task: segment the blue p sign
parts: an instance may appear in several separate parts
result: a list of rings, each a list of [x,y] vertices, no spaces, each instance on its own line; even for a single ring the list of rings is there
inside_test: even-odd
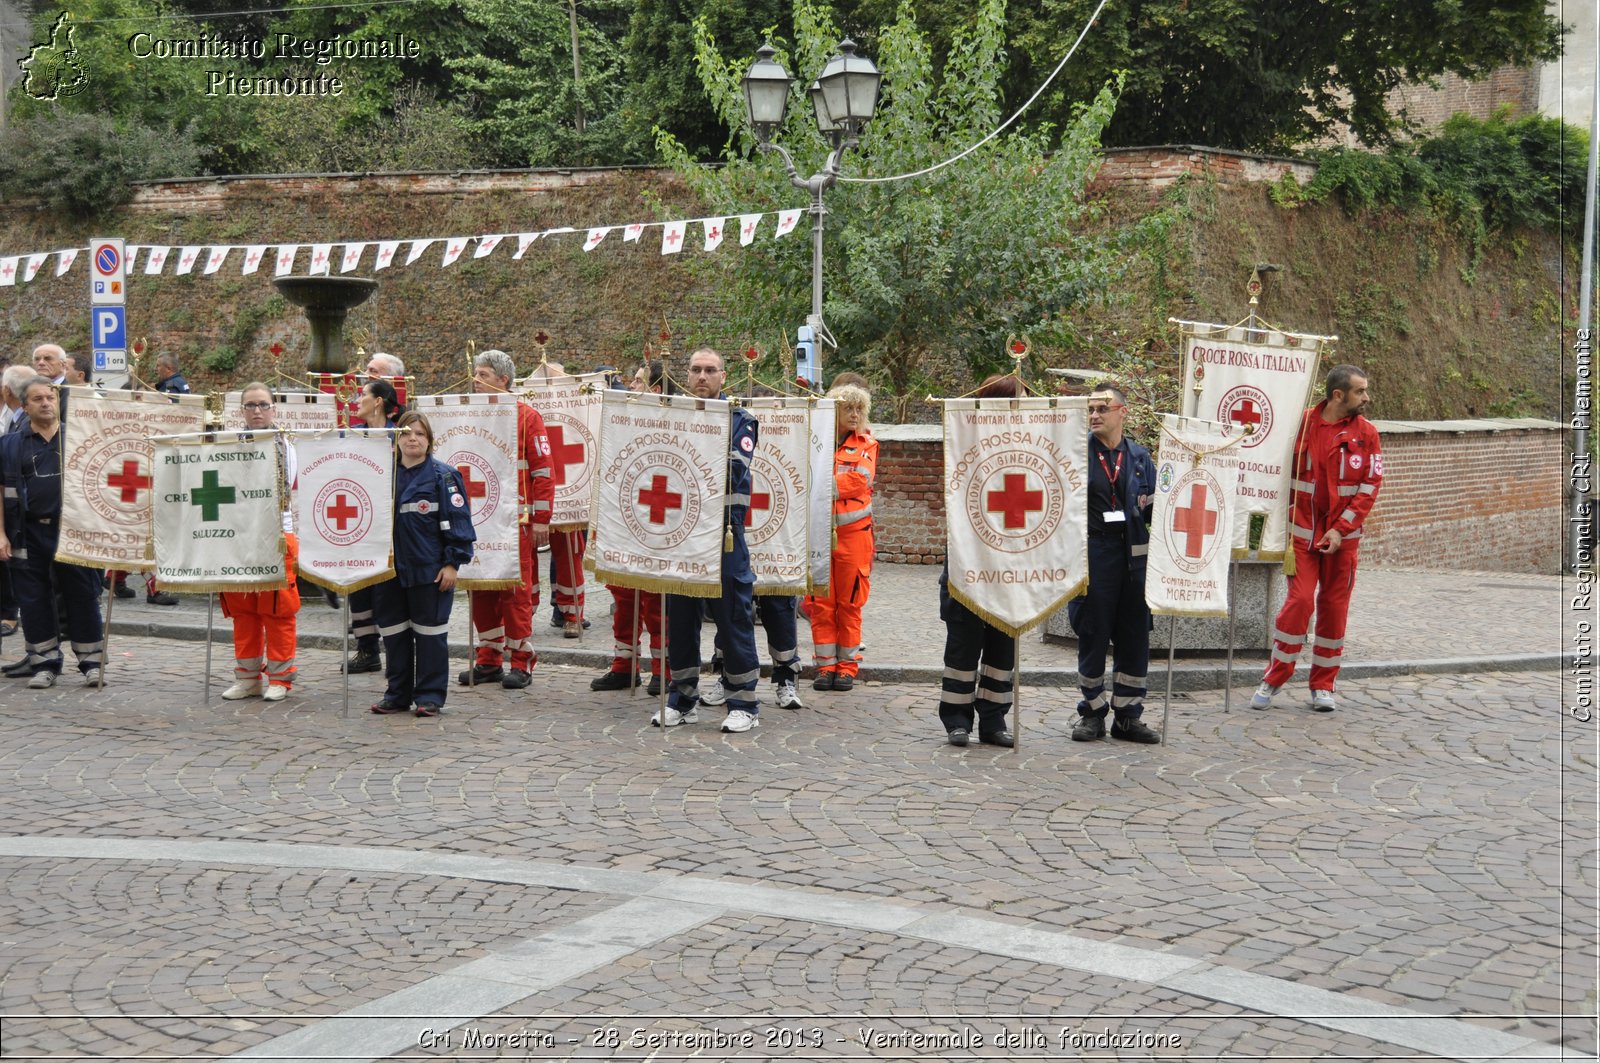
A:
[[[93,327],[93,349],[125,349],[125,306],[100,306],[92,309]]]

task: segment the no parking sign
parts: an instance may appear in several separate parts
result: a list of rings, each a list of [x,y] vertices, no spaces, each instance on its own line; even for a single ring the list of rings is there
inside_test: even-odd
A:
[[[125,302],[126,259],[124,241],[117,238],[94,238],[89,241],[90,260],[91,345],[95,374],[124,374],[127,370]]]

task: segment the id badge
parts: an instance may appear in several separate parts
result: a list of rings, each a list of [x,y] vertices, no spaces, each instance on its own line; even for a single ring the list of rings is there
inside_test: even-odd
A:
[[[1105,523],[1124,523],[1126,520],[1126,515],[1121,509],[1104,512],[1103,519]]]

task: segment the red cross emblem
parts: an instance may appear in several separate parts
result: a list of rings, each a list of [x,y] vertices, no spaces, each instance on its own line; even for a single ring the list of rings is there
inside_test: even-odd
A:
[[[253,267],[260,261],[261,253],[257,251],[251,251],[247,257],[247,264],[251,267]]]
[[[109,474],[106,480],[106,486],[120,491],[120,501],[124,503],[135,503],[141,490],[150,488],[153,482],[150,478],[139,473],[139,461],[135,459],[124,459],[120,472]]]
[[[358,519],[361,514],[360,509],[352,504],[344,493],[337,493],[332,504],[327,507],[324,512],[326,519],[335,523],[339,532],[344,532],[348,522]]]
[[[745,224],[742,230],[743,235],[747,237],[753,236],[757,223],[754,219]]]
[[[464,249],[464,244],[454,244],[450,246],[450,253],[453,255],[459,255]]]
[[[676,231],[669,231],[666,236],[666,241],[669,246],[675,246],[676,244],[681,238],[680,234]]]
[[[667,491],[667,476],[656,473],[649,488],[639,490],[637,502],[649,508],[649,519],[652,524],[665,525],[667,510],[677,510],[682,508],[683,498],[681,493]]]
[[[708,238],[715,240],[720,238],[721,234],[720,227],[716,226],[712,226],[708,232]]]
[[[766,511],[771,508],[771,497],[770,493],[752,492],[751,501],[746,513],[744,523],[746,527],[751,527],[754,515],[757,510]]]
[[[564,486],[568,480],[566,470],[569,465],[581,465],[587,453],[582,443],[566,443],[564,427],[558,424],[547,424],[547,434],[550,445],[555,483],[557,487]]]
[[[323,265],[327,260],[327,255],[325,251],[321,251],[319,250],[315,258],[315,264],[319,266]]]
[[[182,257],[182,264],[186,267],[191,266],[197,254],[191,251],[192,252],[186,252]]]
[[[8,262],[0,271],[5,277],[9,278],[14,274],[15,268],[14,263]]]
[[[279,268],[287,268],[293,260],[293,251],[283,251],[278,258],[278,264]]]
[[[1041,512],[1044,507],[1044,492],[1040,490],[1028,490],[1026,473],[1007,473],[1004,477],[1004,489],[987,492],[986,512],[1004,514],[1004,527],[1008,530],[1017,530],[1025,527],[1028,513]]]
[[[1218,512],[1207,507],[1208,490],[1206,484],[1197,482],[1192,485],[1189,506],[1174,509],[1173,530],[1185,536],[1184,555],[1190,558],[1201,558],[1205,537],[1215,533],[1219,519]]]
[[[469,499],[485,498],[487,494],[487,485],[485,481],[473,477],[472,465],[464,464],[456,467],[461,475],[466,488],[466,492]]]
[[[1230,421],[1243,425],[1252,430],[1261,423],[1263,418],[1256,404],[1248,399],[1244,399],[1229,413]]]

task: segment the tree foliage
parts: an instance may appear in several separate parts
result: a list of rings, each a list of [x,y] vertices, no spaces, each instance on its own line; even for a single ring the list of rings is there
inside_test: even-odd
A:
[[[186,131],[127,123],[119,125],[108,117],[57,110],[7,128],[0,137],[0,198],[40,197],[53,209],[78,217],[88,217],[126,201],[132,194],[131,182],[143,179],[198,172],[200,150]]]
[[[927,176],[881,183],[841,183],[827,194],[826,320],[840,343],[827,368],[864,370],[904,401],[929,389],[949,389],[1007,363],[1003,344],[1011,333],[1031,333],[1045,341],[1075,307],[1104,297],[1127,262],[1122,253],[1136,233],[1090,234],[1097,212],[1083,194],[1095,165],[1101,132],[1115,111],[1115,87],[1107,85],[1077,110],[1053,152],[1043,136],[1012,132],[996,138],[963,160]],[[847,174],[890,177],[928,167],[979,141],[998,124],[1003,63],[1004,0],[981,0],[973,21],[957,33],[937,78],[930,48],[907,3],[894,23],[876,35],[884,99],[857,149],[844,156]],[[730,214],[797,205],[798,199],[775,153],[756,153],[745,124],[738,81],[747,59],[723,57],[701,24],[698,57],[702,80],[718,116],[737,133],[719,169],[702,168],[673,136],[661,133],[662,154],[713,208]],[[710,258],[731,304],[735,330],[763,343],[780,334],[790,335],[809,309],[810,254],[805,240],[759,241],[736,256]],[[808,0],[795,0],[795,37],[779,57],[799,77],[779,141],[790,148],[803,174],[821,169],[829,147],[815,130],[804,88],[832,52],[840,34],[824,9]]]

